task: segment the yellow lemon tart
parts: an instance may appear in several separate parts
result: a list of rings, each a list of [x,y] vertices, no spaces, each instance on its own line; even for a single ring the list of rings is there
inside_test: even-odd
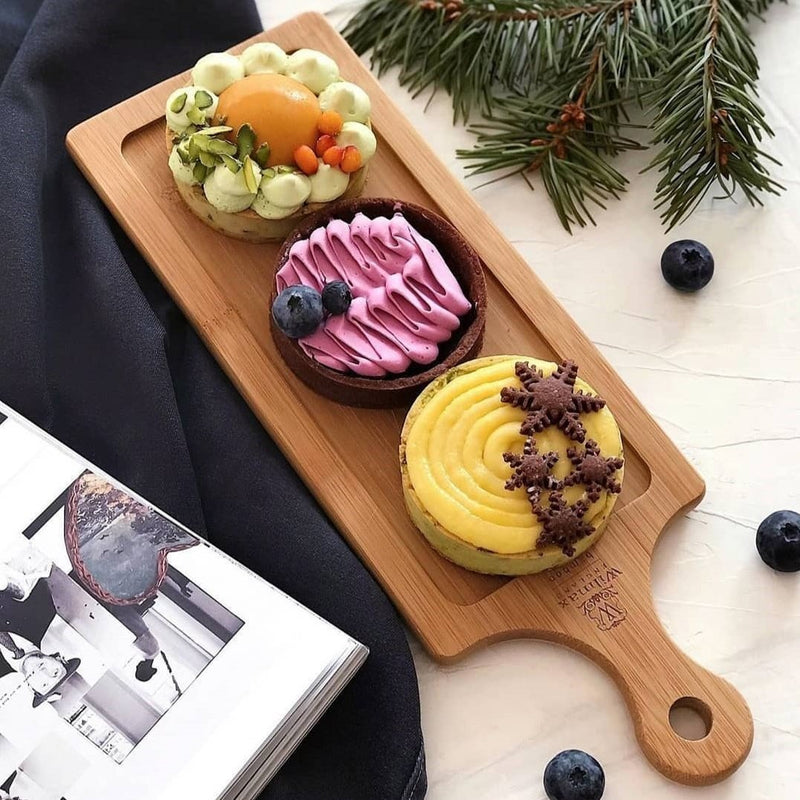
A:
[[[623,476],[622,443],[619,429],[605,402],[577,375],[578,367],[568,360],[558,364],[526,357],[504,355],[481,358],[456,366],[430,384],[411,407],[401,433],[400,458],[405,502],[414,523],[437,551],[455,563],[477,572],[510,575],[535,573],[564,563],[588,549],[601,535],[621,489]]]
[[[328,55],[305,48],[288,55],[275,44],[259,42],[246,49],[240,56],[214,52],[201,58],[192,70],[192,84],[172,91],[166,102],[166,133],[170,167],[181,199],[206,224],[230,236],[253,242],[282,240],[306,215],[320,210],[333,200],[359,196],[364,188],[368,164],[376,152],[377,141],[370,124],[371,104],[368,95],[359,86],[341,79],[338,66]]]

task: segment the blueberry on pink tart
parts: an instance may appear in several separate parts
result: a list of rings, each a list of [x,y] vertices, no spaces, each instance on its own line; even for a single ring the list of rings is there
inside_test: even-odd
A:
[[[290,236],[280,251],[273,290],[271,322],[275,346],[289,367],[315,391],[344,404],[367,407],[393,407],[409,403],[426,384],[460,362],[475,357],[481,348],[485,323],[486,289],[481,260],[475,251],[449,222],[422,206],[390,199],[369,198],[342,202],[315,216]]]

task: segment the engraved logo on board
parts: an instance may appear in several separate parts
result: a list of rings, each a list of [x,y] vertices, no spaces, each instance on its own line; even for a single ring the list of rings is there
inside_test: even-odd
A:
[[[621,570],[611,567],[591,551],[587,552],[562,567],[551,570],[548,578],[552,583],[561,607],[572,607],[581,612],[596,624],[599,630],[608,631],[623,623],[627,617],[627,612],[616,583],[621,574]]]
[[[620,602],[618,592],[613,589],[605,589],[591,597],[583,603],[583,613],[594,621],[600,630],[606,631],[622,623],[626,618],[627,612]]]

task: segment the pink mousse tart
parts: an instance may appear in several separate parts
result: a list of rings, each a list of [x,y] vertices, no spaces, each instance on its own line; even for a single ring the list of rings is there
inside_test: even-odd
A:
[[[486,286],[480,257],[455,228],[442,217],[418,205],[391,199],[369,198],[339,203],[310,219],[287,239],[279,254],[272,299],[271,328],[278,351],[295,374],[318,393],[344,404],[365,407],[393,407],[409,404],[426,384],[456,364],[479,355],[485,326]]]

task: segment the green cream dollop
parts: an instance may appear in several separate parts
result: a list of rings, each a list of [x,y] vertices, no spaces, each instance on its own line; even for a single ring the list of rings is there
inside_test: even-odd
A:
[[[341,131],[336,138],[337,146],[344,147],[349,146],[353,146],[357,147],[361,155],[362,161],[362,165],[367,163],[375,154],[377,147],[377,141],[375,135],[369,127],[361,123],[350,121],[344,123]]]
[[[198,124],[189,119],[188,114],[196,108],[196,96],[198,92],[205,92],[212,100],[210,105],[201,110],[205,121],[210,120],[216,112],[219,98],[214,92],[202,85],[197,85],[177,89],[171,93],[167,100],[165,110],[168,127],[172,130],[181,133],[192,124]]]
[[[350,176],[339,169],[326,164],[320,163],[317,173],[310,176],[311,190],[308,201],[314,203],[321,202],[329,202],[341,196],[348,188]]]
[[[340,114],[344,122],[353,121],[361,123],[367,122],[371,113],[371,102],[369,97],[363,89],[355,84],[344,81],[337,81],[329,85],[320,93],[319,98],[320,107],[322,111],[333,110]]]
[[[240,59],[236,56],[226,53],[210,53],[199,59],[191,72],[193,85],[206,87],[216,94],[220,94],[233,83],[245,76],[245,68]]]
[[[335,61],[324,53],[305,48],[297,51],[288,57],[284,74],[288,77],[296,80],[303,84],[313,92],[318,95],[340,77],[339,68]]]
[[[247,185],[244,168],[240,169],[235,173],[222,164],[214,168],[208,175],[203,186],[206,199],[217,209],[230,213],[237,213],[245,210],[251,206],[256,196],[257,192],[251,192]],[[257,185],[261,178],[261,170],[253,163]]]
[[[306,202],[311,193],[311,181],[306,175],[296,172],[290,173],[279,173],[273,177],[264,174],[261,181],[260,190],[268,201],[274,204],[285,207],[293,207],[301,205]]]
[[[311,180],[306,176],[296,172],[274,174],[274,170],[265,170],[262,176],[258,194],[252,205],[253,210],[261,216],[267,219],[282,219],[296,212],[308,199],[311,193]]]
[[[287,67],[288,56],[277,44],[261,42],[252,45],[243,52],[240,57],[246,75],[266,73],[283,73]]]
[[[168,163],[171,170],[176,181],[191,186],[200,183],[195,179],[193,168],[191,164],[184,163],[180,156],[177,145],[172,148]]]

